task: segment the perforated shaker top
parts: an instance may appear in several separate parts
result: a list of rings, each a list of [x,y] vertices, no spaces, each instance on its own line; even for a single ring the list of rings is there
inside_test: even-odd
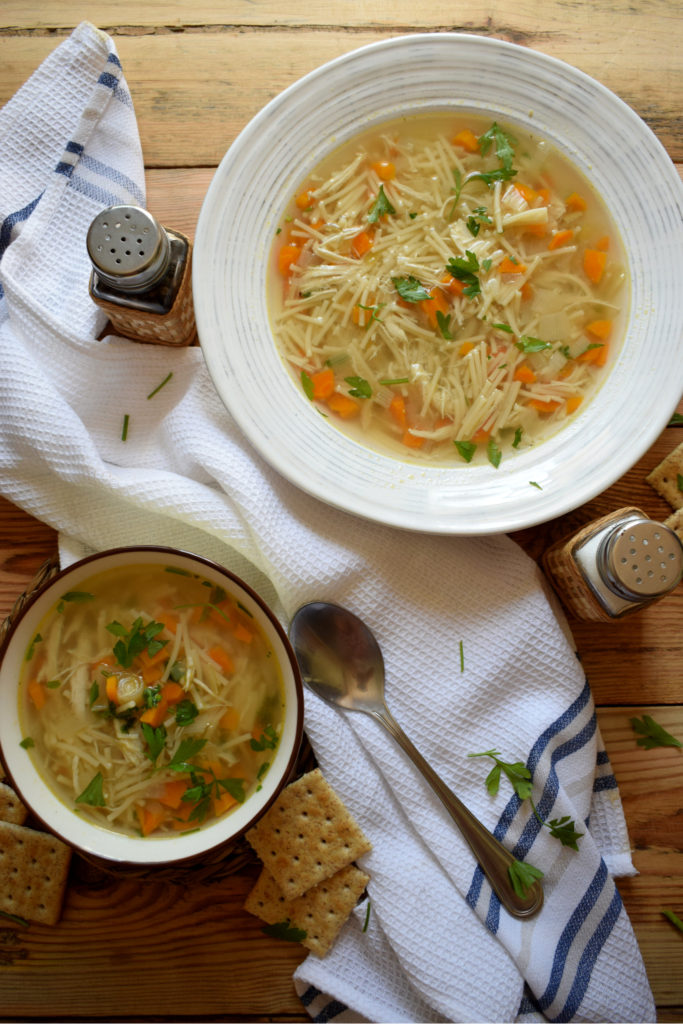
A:
[[[683,546],[676,533],[663,524],[647,519],[626,523],[614,531],[605,542],[601,556],[602,568],[608,582],[626,597],[645,600],[660,596],[673,589],[681,580],[683,572]]]
[[[139,292],[149,289],[164,276],[170,260],[170,241],[162,226],[148,211],[134,206],[113,206],[97,215],[90,226],[87,237],[87,249],[94,268],[100,280],[114,288],[124,291]]]

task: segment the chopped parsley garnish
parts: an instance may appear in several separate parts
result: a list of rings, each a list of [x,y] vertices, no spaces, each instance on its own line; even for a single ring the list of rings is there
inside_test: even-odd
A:
[[[292,942],[302,942],[307,936],[307,931],[296,926],[292,925],[291,921],[288,917],[286,920],[272,924],[267,924],[262,927],[261,931],[269,937]]]
[[[467,225],[468,229],[475,238],[479,233],[482,223],[491,224],[492,221],[488,214],[486,207],[481,206],[473,210],[467,221]]]
[[[173,372],[171,370],[167,375],[157,387],[153,390],[146,396],[148,400],[152,398],[171,380],[173,376]]]
[[[674,413],[671,419],[668,424],[668,426],[677,427],[683,426],[683,414]]]
[[[480,293],[481,290],[478,275],[480,268],[479,262],[475,254],[467,249],[464,257],[452,257],[448,262],[446,270],[451,276],[460,281],[465,285],[463,293],[471,298]]]
[[[30,644],[26,654],[25,659],[28,663],[34,656],[35,650],[36,645],[42,641],[43,639],[42,635],[38,631],[34,637]]]
[[[20,742],[19,746],[26,750],[31,748],[35,746],[35,743],[32,737],[24,737]]]
[[[46,688],[51,689],[56,689],[60,687],[62,681],[59,679],[52,679],[45,683]]]
[[[90,688],[89,693],[89,705],[91,708],[99,696],[99,685],[97,681],[93,681]]]
[[[210,809],[212,798],[219,800],[223,789],[239,803],[243,803],[246,798],[243,779],[237,778],[217,778],[214,772],[210,770],[211,777],[208,781],[204,775],[201,776],[194,772],[191,773],[191,785],[182,796],[182,801],[196,804],[187,820],[202,822]]]
[[[129,421],[130,419],[129,414],[124,414],[122,428],[121,436],[121,440],[125,442],[127,439],[129,427]]]
[[[304,392],[309,400],[313,401],[314,395],[314,387],[313,382],[310,376],[306,371],[302,370],[301,373],[301,381]]]
[[[416,277],[412,275],[404,278],[391,278],[394,286],[402,299],[407,302],[415,303],[430,300],[432,297]]]
[[[349,393],[351,396],[363,399],[367,399],[372,397],[372,389],[368,381],[361,377],[357,376],[345,377],[345,381],[350,387]]]
[[[162,725],[156,728],[153,727],[148,723],[142,721],[141,726],[143,736],[148,748],[144,755],[154,763],[164,748],[167,735],[166,728]]]
[[[144,708],[151,709],[157,706],[161,701],[161,685],[157,683],[155,686],[145,688],[142,693]]]
[[[380,385],[385,386],[393,386],[405,384],[409,383],[410,379],[407,377],[402,378],[388,379],[383,379],[379,381]]]
[[[477,449],[477,445],[470,441],[460,441],[456,440],[454,443],[456,448],[463,459],[467,462],[471,462],[474,455]]]
[[[537,482],[532,480],[528,483],[532,486],[540,490],[542,490],[542,489],[541,485]]]
[[[198,716],[199,712],[197,706],[188,698],[181,700],[176,706],[175,713],[175,718],[177,725],[182,726],[188,725]]]
[[[76,797],[75,802],[97,807],[106,807],[103,791],[103,777],[101,772],[98,772],[91,780],[80,795]]]
[[[683,932],[683,921],[672,911],[668,909],[663,909],[662,913],[679,931]]]
[[[523,432],[521,427],[516,427],[514,438],[512,442],[512,447],[516,449],[521,442]]]
[[[368,898],[366,912],[362,929],[363,934],[367,931],[369,923],[371,910],[371,902]]]
[[[652,749],[656,747],[683,747],[683,743],[666,730],[649,715],[643,715],[641,719],[634,717],[629,719],[632,729],[638,734],[637,745],[641,746],[646,749]]]
[[[514,860],[507,870],[514,890],[518,897],[523,898],[526,896],[528,889],[532,887],[535,881],[543,877],[544,872],[530,864],[518,860]]]
[[[436,320],[441,336],[446,340],[452,340],[453,336],[450,331],[450,323],[452,316],[451,314],[444,315],[440,310],[436,310]]]
[[[515,342],[516,347],[521,351],[527,353],[534,353],[542,351],[552,347],[551,343],[535,337],[523,335]]]
[[[151,621],[144,625],[141,617],[137,617],[128,631],[118,620],[107,624],[106,629],[115,636],[119,638],[113,648],[113,652],[119,664],[126,669],[132,666],[133,660],[145,651],[150,657],[154,657],[168,641],[155,639],[164,628],[163,623]]]
[[[371,315],[366,324],[364,324],[365,329],[369,328],[372,323],[375,322],[381,323],[382,322],[379,317],[380,310],[384,307],[385,303],[380,303],[372,306],[364,305],[359,302],[358,308],[371,313]],[[345,361],[349,358],[346,353],[336,361]],[[327,360],[325,365],[333,366],[335,361],[333,360]]]
[[[273,725],[267,725],[258,740],[251,738],[250,743],[251,749],[255,751],[263,751],[267,749],[275,749],[278,743],[278,737]]]
[[[494,440],[490,438],[487,444],[487,458],[491,465],[495,468],[499,467],[502,457],[502,452]]]
[[[377,222],[383,216],[389,214],[395,214],[396,210],[392,205],[385,193],[383,185],[380,185],[377,197],[373,203],[368,214],[368,222],[372,224]]]
[[[182,740],[173,756],[166,766],[170,770],[190,773],[194,771],[196,766],[192,765],[190,761],[205,745],[208,740],[204,739],[187,738]]]

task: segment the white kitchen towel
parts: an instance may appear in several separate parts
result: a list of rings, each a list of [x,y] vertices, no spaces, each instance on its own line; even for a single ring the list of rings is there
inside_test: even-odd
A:
[[[281,478],[257,455],[231,419],[213,388],[199,348],[173,350],[100,335],[105,321],[88,296],[87,227],[96,211],[116,201],[144,201],[143,169],[133,107],[112,40],[84,22],[52,54],[0,114],[0,489],[4,496],[60,531],[65,559],[85,549],[158,542],[195,551],[237,571],[271,603],[285,622],[300,604],[320,598],[346,605],[369,622],[385,652],[388,706],[439,774],[516,854],[544,871],[545,903],[540,915],[523,923],[504,913],[456,829],[412,765],[376,722],[363,715],[345,715],[306,693],[306,729],[322,769],[374,844],[361,864],[370,873],[369,906],[358,907],[328,958],[307,957],[295,977],[313,1016],[375,1021],[503,1021],[538,1019],[590,1021],[652,1021],[656,1016],[643,962],[612,876],[633,873],[619,793],[599,736],[591,691],[536,565],[507,537],[455,538],[397,531],[326,507]],[[569,816],[582,834],[577,851],[562,845],[503,781],[496,797],[486,791],[487,760],[466,756],[494,748],[507,760],[525,760],[533,775],[533,800],[543,821]],[[127,440],[121,439],[124,414],[129,417]]]

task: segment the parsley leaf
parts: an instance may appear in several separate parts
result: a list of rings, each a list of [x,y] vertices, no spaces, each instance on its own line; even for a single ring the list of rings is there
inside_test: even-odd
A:
[[[32,737],[25,737],[20,741],[19,745],[24,749],[29,749],[35,746],[35,743]]]
[[[142,733],[148,748],[144,755],[154,763],[165,746],[165,742],[167,734],[165,727],[162,725],[154,729],[149,723],[143,722],[141,725]]]
[[[405,301],[415,303],[431,299],[429,292],[425,289],[418,279],[411,275],[406,278],[392,278],[393,284],[400,296]]]
[[[530,336],[522,335],[515,343],[516,347],[521,351],[527,353],[536,353],[552,347],[552,343]]]
[[[517,448],[521,441],[523,432],[521,427],[516,427],[514,438],[512,442],[512,447]]]
[[[481,154],[486,155],[489,151],[491,146],[495,141],[496,155],[500,161],[502,168],[507,171],[511,170],[514,157],[514,148],[515,140],[504,132],[500,126],[494,121],[490,128],[478,139],[478,143]]]
[[[128,631],[117,621],[110,622],[105,628],[113,635],[119,638],[113,649],[114,654],[121,667],[130,668],[134,660],[146,650],[150,657],[156,655],[168,641],[161,641],[154,638],[165,628],[163,624],[151,620],[145,626],[141,617],[137,617]]]
[[[161,701],[161,684],[157,684],[152,687],[148,687],[143,690],[143,703],[145,708],[151,709],[158,705]]]
[[[683,414],[674,413],[671,419],[668,424],[668,426],[683,426]]]
[[[636,744],[650,750],[656,747],[683,747],[683,743],[667,731],[649,715],[643,715],[641,719],[632,716],[629,721],[634,731],[639,734]]]
[[[314,387],[313,382],[309,374],[302,370],[301,373],[301,380],[303,389],[308,399],[313,401],[314,393]]]
[[[188,698],[181,700],[176,706],[175,715],[176,724],[180,726],[185,726],[189,724],[198,716],[199,712],[197,706]]]
[[[498,468],[502,458],[502,452],[494,440],[490,438],[487,445],[487,456],[488,460],[494,468]]]
[[[354,397],[365,399],[372,397],[372,390],[368,381],[361,377],[357,376],[345,377],[345,381],[350,387],[349,394]]]
[[[508,869],[509,876],[515,892],[520,898],[525,897],[529,888],[533,885],[535,881],[543,877],[544,872],[530,864],[515,859]]]
[[[367,218],[369,223],[376,223],[380,217],[389,214],[395,214],[396,210],[392,205],[385,193],[383,185],[380,185],[377,197],[371,207]]]
[[[456,440],[454,443],[459,453],[464,460],[469,463],[472,459],[477,449],[477,445],[470,441],[460,441]]]
[[[307,931],[291,924],[291,919],[287,918],[286,920],[272,924],[268,924],[262,927],[261,931],[266,935],[270,937],[292,942],[302,942],[307,936]]]
[[[481,292],[479,277],[477,275],[480,269],[479,261],[474,253],[466,249],[464,257],[451,257],[448,262],[446,270],[451,276],[460,281],[465,285],[463,293],[469,297],[473,297]]]
[[[278,743],[278,737],[273,725],[267,725],[258,740],[251,738],[250,743],[251,749],[255,751],[263,751],[267,749],[275,749]]]
[[[579,833],[575,828],[575,824],[568,815],[558,819],[552,819],[546,823],[552,836],[560,840],[563,845],[578,851],[578,839],[582,837],[583,833]]]
[[[494,760],[494,765],[486,779],[486,787],[490,795],[494,796],[498,793],[501,771],[507,776],[518,796],[523,800],[529,797],[532,791],[531,772],[523,762],[506,762],[501,759],[500,754],[497,750],[489,750],[479,753],[469,754],[468,757],[489,757]]]
[[[179,745],[178,748],[166,767],[171,770],[191,773],[195,767],[188,762],[205,746],[207,739],[202,739],[184,738]]]
[[[436,319],[439,330],[444,340],[452,340],[453,336],[450,332],[450,328],[451,314],[445,315],[440,310],[436,310]]]
[[[82,803],[90,806],[105,807],[106,805],[103,792],[103,777],[101,772],[98,772],[91,780],[80,795],[75,800],[76,803]]]
[[[30,644],[25,657],[25,661],[29,661],[33,658],[35,651],[35,646],[43,640],[42,636],[38,631],[34,637]]]

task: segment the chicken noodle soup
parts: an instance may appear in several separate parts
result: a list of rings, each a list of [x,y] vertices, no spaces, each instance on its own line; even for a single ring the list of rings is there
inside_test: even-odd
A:
[[[26,654],[20,687],[24,742],[45,780],[64,802],[101,825],[127,834],[168,835],[199,827],[244,802],[260,785],[277,750],[284,718],[284,692],[277,661],[267,639],[248,611],[224,590],[193,573],[161,565],[116,568],[91,577],[75,591],[64,593],[42,622]]]
[[[303,392],[334,423],[347,425],[356,437],[381,450],[434,459],[500,462],[502,455],[539,443],[577,412],[599,385],[624,329],[625,271],[619,238],[603,204],[575,168],[543,139],[481,119],[428,114],[392,122],[346,143],[319,166],[293,200],[275,241],[271,269],[271,317],[278,348],[300,381]]]

